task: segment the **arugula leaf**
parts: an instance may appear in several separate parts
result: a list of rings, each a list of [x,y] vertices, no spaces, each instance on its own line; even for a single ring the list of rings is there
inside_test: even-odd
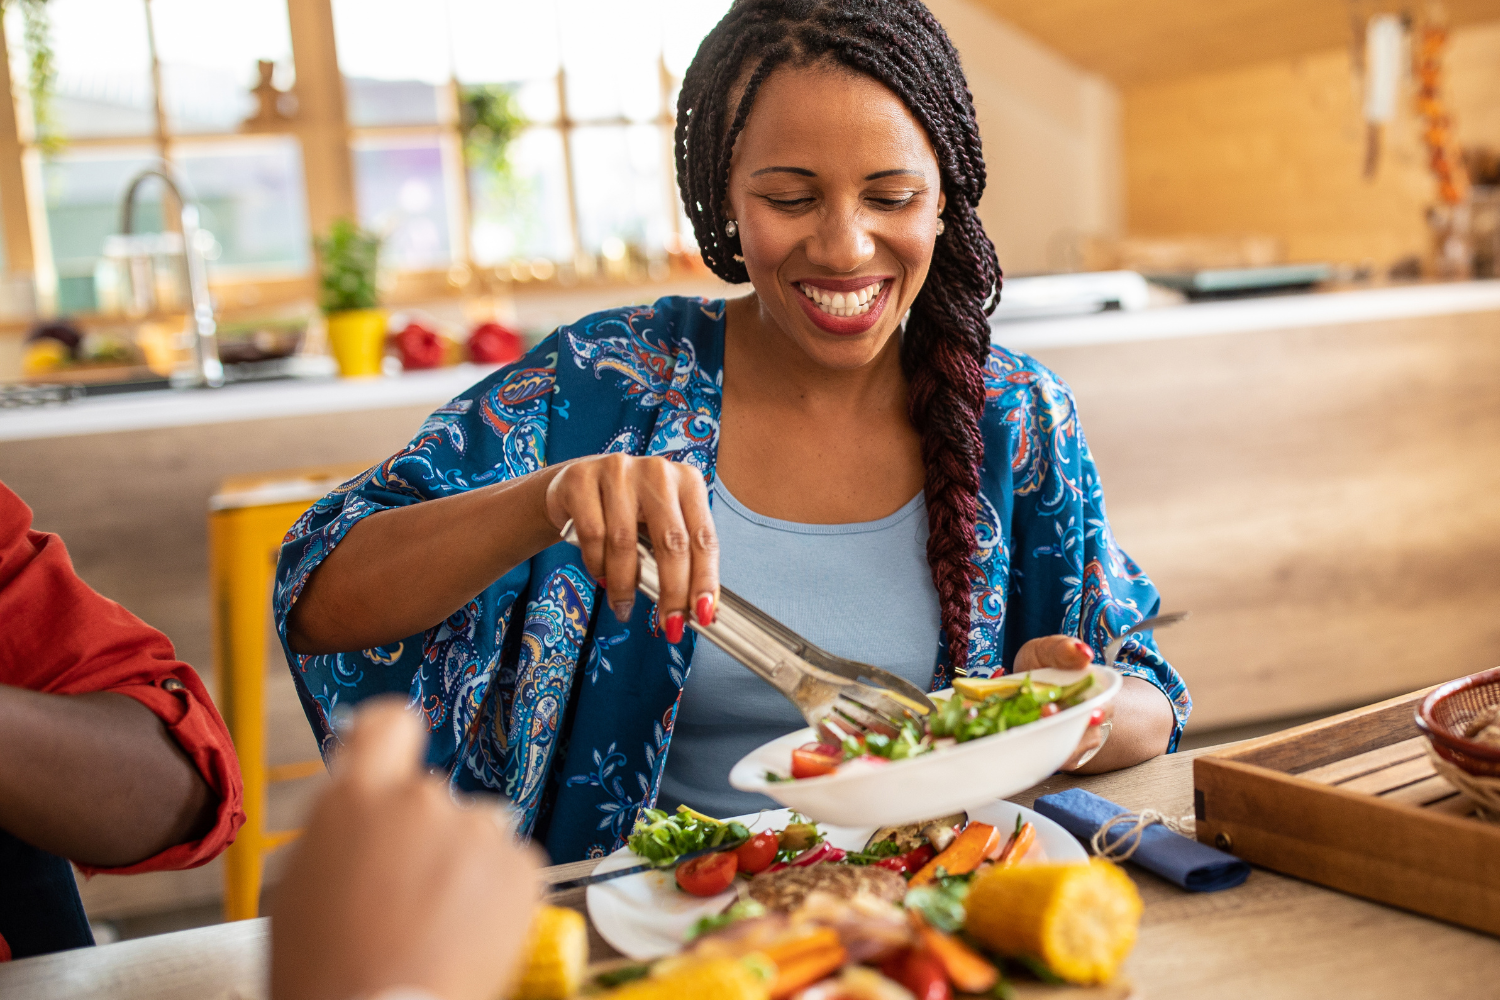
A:
[[[963,927],[965,918],[964,902],[969,890],[968,878],[960,876],[939,878],[929,885],[910,889],[902,902],[905,908],[915,910],[932,926],[947,933],[955,933]]]

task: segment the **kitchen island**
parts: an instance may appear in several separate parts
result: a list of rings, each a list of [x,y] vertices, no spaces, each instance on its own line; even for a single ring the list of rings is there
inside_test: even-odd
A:
[[[1116,983],[1089,991],[1020,984],[1021,1000],[1146,997],[1153,1000],[1321,1000],[1326,997],[1396,1000],[1428,996],[1483,997],[1493,995],[1494,970],[1500,967],[1500,940],[1258,869],[1243,886],[1216,893],[1194,895],[1127,864],[1145,902],[1140,938]],[[270,922],[264,918],[19,961],[0,967],[0,997],[28,1000],[212,1000],[225,997],[258,1000],[265,997]],[[1131,809],[1155,808],[1169,815],[1192,814],[1192,759],[1206,750],[1161,757],[1125,771],[1090,777],[1056,776],[1010,800],[1029,807],[1039,795],[1083,787]],[[586,861],[547,869],[547,881],[555,883],[588,873],[598,862]],[[591,955],[596,963],[617,954],[590,927]],[[584,889],[555,896],[553,902],[584,910]]]

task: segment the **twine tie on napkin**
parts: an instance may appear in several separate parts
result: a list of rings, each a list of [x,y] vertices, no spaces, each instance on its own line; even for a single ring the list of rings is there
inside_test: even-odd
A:
[[[1133,811],[1078,787],[1036,799],[1034,810],[1059,824],[1084,844],[1091,845],[1097,853],[1116,861],[1127,860],[1189,891],[1214,891],[1240,885],[1250,874],[1250,866],[1243,861],[1182,834],[1188,829],[1183,820],[1149,809]]]
[[[1159,824],[1176,833],[1190,838],[1194,836],[1195,820],[1193,816],[1172,817],[1153,809],[1146,808],[1137,812],[1123,812],[1106,821],[1091,837],[1090,848],[1092,853],[1107,860],[1122,861],[1130,859],[1142,843],[1146,828],[1154,824]],[[1127,822],[1131,824],[1129,828],[1111,838],[1111,832],[1117,825]]]

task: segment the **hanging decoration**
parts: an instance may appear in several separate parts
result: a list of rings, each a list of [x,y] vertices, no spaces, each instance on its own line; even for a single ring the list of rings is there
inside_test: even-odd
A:
[[[1439,18],[1431,17],[1422,24],[1417,35],[1414,70],[1418,86],[1417,109],[1423,123],[1422,138],[1428,154],[1429,168],[1437,181],[1439,202],[1447,206],[1456,206],[1464,200],[1468,187],[1467,173],[1458,152],[1454,137],[1451,117],[1442,96],[1442,59],[1448,40],[1448,28]]]

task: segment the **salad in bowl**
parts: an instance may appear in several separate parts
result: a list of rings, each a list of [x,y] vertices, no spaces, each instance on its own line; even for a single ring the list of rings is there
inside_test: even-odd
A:
[[[737,763],[729,775],[733,788],[764,794],[816,821],[853,825],[890,825],[958,811],[1017,793],[1047,777],[1065,763],[1081,739],[1092,714],[1114,698],[1123,681],[1119,672],[1096,664],[1083,672],[1046,669],[989,679],[959,679],[952,688],[932,695],[936,710],[923,723],[911,723],[894,733],[833,740],[808,727],[763,745]]]

